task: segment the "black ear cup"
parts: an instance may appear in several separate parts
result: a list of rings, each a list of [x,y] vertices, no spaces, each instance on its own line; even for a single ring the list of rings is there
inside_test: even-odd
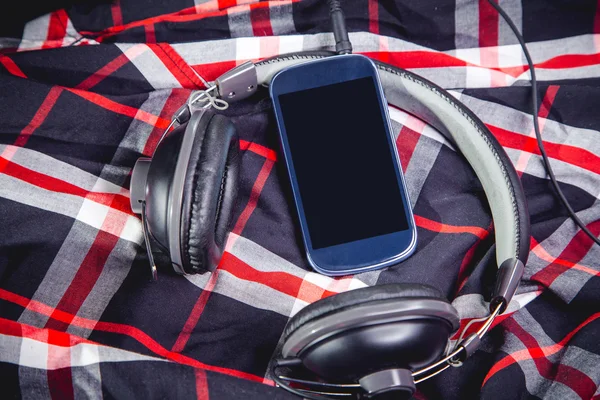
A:
[[[146,205],[146,216],[150,233],[163,251],[170,256],[174,268],[180,273],[195,273],[214,270],[222,255],[227,235],[230,229],[233,210],[237,193],[239,169],[239,141],[233,124],[229,119],[210,110],[195,110],[188,122],[178,127],[168,134],[159,145],[152,159],[142,159],[137,163],[132,176],[133,209],[142,209],[134,202],[143,200]]]
[[[152,159],[148,170],[146,179],[140,180],[140,184],[144,185],[145,191],[146,213],[150,234],[159,246],[162,251],[169,254],[169,224],[168,220],[169,208],[169,204],[174,182],[174,175],[187,123],[176,128],[167,135],[161,142],[157,148]],[[132,179],[132,188],[134,184]]]
[[[307,306],[291,319],[284,332],[283,358],[296,357],[301,359],[304,366],[321,377],[336,380],[354,380],[375,372],[390,368],[417,369],[437,360],[445,349],[450,335],[459,328],[459,319],[456,311],[437,289],[419,284],[391,284],[353,290],[329,297]]]
[[[233,123],[226,117],[207,111],[200,124],[193,145],[186,174],[183,190],[181,233],[181,242],[183,257],[183,267],[187,274],[214,270],[223,252],[226,238],[231,226],[232,213],[237,195],[239,168],[239,140]]]

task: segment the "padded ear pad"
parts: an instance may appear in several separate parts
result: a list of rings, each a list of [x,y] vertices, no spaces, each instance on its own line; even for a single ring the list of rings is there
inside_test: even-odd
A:
[[[287,324],[283,334],[284,341],[294,332],[300,327],[314,320],[351,307],[365,303],[385,300],[418,297],[434,298],[447,302],[439,290],[427,285],[412,283],[397,283],[367,287],[348,291],[333,295],[313,303],[305,307],[296,314]]]
[[[181,246],[183,266],[186,273],[195,273],[215,270],[223,252],[226,238],[229,232],[235,200],[237,195],[239,168],[239,141],[234,125],[228,118],[208,110],[197,127],[185,178],[181,218]]]
[[[436,288],[420,284],[388,284],[349,291],[332,296],[307,306],[290,320],[283,334],[284,341],[282,357],[299,357],[306,368],[322,377],[335,380],[354,380],[373,372],[394,367],[406,368],[414,370],[437,360],[445,349],[449,336],[459,328],[459,319],[456,311]]]

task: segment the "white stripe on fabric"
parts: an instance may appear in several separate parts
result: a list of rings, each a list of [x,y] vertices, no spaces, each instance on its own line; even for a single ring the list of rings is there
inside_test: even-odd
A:
[[[70,18],[67,18],[66,29],[65,36],[63,40],[62,46],[68,46],[80,39],[81,36],[74,27]]]
[[[517,60],[523,63],[525,60],[519,45],[519,47],[511,46],[509,47],[505,45],[518,44],[518,40],[508,25],[501,16],[499,16],[498,37],[498,43],[500,46],[498,53],[498,62],[500,67],[512,65]],[[498,3],[513,21],[519,32],[523,32],[523,13],[521,0],[499,0]],[[507,51],[507,49],[512,49],[512,51]]]
[[[155,89],[176,88],[180,88],[182,87],[180,83],[175,77],[166,67],[157,55],[146,45],[121,43],[114,44],[121,49],[126,55],[132,47],[144,46],[148,49],[139,55],[136,51],[136,57],[128,57],[130,61],[139,71],[143,75],[145,80]]]
[[[334,282],[350,280],[349,287],[357,288],[367,286],[362,282],[354,277],[337,279],[309,271],[295,265],[246,238],[230,233],[228,240],[227,251],[256,270],[267,272],[285,272],[315,284],[324,290],[330,290]]]
[[[41,282],[32,297],[32,301],[36,301],[54,308],[57,306],[63,295],[70,285],[75,275],[87,254],[95,238],[95,230],[79,221],[75,221],[72,227]],[[21,323],[43,328],[48,320],[49,316],[25,308],[18,320]]]
[[[91,364],[89,365],[76,367],[71,369],[71,374],[73,385],[73,394],[75,400],[103,400],[102,384],[100,368],[100,364]]]
[[[296,32],[293,16],[292,0],[280,0],[280,1],[269,4],[270,19],[272,31],[274,36],[283,35],[289,35]],[[284,54],[282,51],[280,54]]]
[[[20,366],[41,369],[47,369],[47,364],[49,348],[47,343],[24,337],[21,340],[19,363]]]
[[[452,304],[458,312],[460,319],[477,318],[485,317],[489,315],[489,303],[485,301],[483,295],[479,293],[472,293],[459,296],[452,300]],[[505,312],[506,315],[522,309],[529,303],[539,296],[540,292],[532,291],[533,292],[518,293],[514,295]]]
[[[123,188],[112,183],[98,178],[97,176],[81,169],[40,152],[30,149],[17,146],[7,145],[0,145],[0,153],[7,150],[12,152],[11,162],[47,176],[55,178],[79,187],[88,191],[113,194],[122,192]]]
[[[103,220],[95,214],[106,215],[109,207],[98,203],[90,204],[94,202],[78,196],[50,191],[6,175],[0,175],[0,196],[13,201],[60,214],[79,220],[98,229],[102,227]],[[136,232],[132,229],[120,231],[113,226],[109,226],[105,227],[106,232],[119,236],[123,239],[140,244],[142,240],[141,229],[141,222],[135,216],[129,215],[117,210],[111,210],[124,219],[132,219],[131,224],[138,224],[139,228]],[[85,207],[81,207],[85,200],[86,204]]]
[[[530,358],[526,358],[517,361],[525,375],[525,381],[528,391],[534,395],[539,395],[543,398],[578,398],[579,396],[569,387],[559,382],[547,379],[541,376],[534,360]],[[531,335],[534,337],[541,347],[547,347],[554,346],[555,342],[547,336],[544,330],[537,321],[531,315],[527,310],[523,310],[513,315],[514,321]],[[508,330],[507,336],[512,338],[504,343],[501,349],[509,354],[519,350],[523,350],[527,348],[518,336]],[[555,363],[561,359],[562,353],[556,353],[550,354],[545,354],[549,361]],[[553,396],[548,396],[551,390]]]
[[[22,38],[17,51],[27,51],[40,49],[46,40],[48,34],[51,16],[51,14],[46,14],[27,22],[24,27]]]
[[[252,23],[250,17],[250,7],[247,5],[227,9],[228,23],[231,37],[248,37],[253,36],[253,32]]]
[[[48,384],[48,372],[44,369],[32,368],[20,365],[19,366],[19,373],[18,373],[20,389],[20,395],[22,399],[52,399]]]
[[[590,378],[590,380],[597,383],[600,382],[600,368],[597,367],[600,365],[600,355],[591,352],[576,346],[568,346],[560,359],[560,364],[572,367],[585,374]]]
[[[455,23],[455,45],[457,49],[477,47],[479,43],[479,5],[478,1],[468,0],[455,0],[455,7],[454,19]]]
[[[345,280],[350,280],[347,284],[348,290],[368,286],[357,277],[336,279],[305,270],[290,263],[286,260],[272,253],[255,243],[245,238],[231,233],[228,240],[227,251],[256,270],[264,272],[285,272],[311,283],[323,291],[327,290],[332,291]],[[212,291],[239,301],[256,308],[270,310],[286,316],[290,316],[309,303],[305,301],[289,295],[259,282],[245,280],[223,270],[219,270],[217,282]],[[186,279],[198,287],[204,288],[210,276],[206,275],[185,275]]]
[[[238,38],[235,42],[235,56],[237,61],[254,60],[260,58],[260,38],[254,37],[244,37],[242,38]]]
[[[437,142],[446,146],[454,151],[456,151],[451,143],[438,131],[434,128],[428,125],[421,129],[420,126],[413,124],[414,120],[410,118],[410,114],[409,114],[404,111],[394,107],[388,107],[390,119],[402,125],[402,126],[406,126],[412,130],[417,131],[423,136],[425,136]],[[396,134],[397,137],[397,131]]]
[[[117,243],[109,255],[95,284],[86,297],[76,315],[80,317],[95,321],[99,321],[112,298],[120,287],[130,271],[132,263],[136,255],[141,248],[133,243],[118,239]],[[68,333],[81,337],[87,338],[92,332],[90,329],[84,328],[71,324],[67,330]]]
[[[219,271],[219,275],[215,286],[211,292],[219,294],[241,302],[249,306],[260,309],[272,311],[287,317],[290,315],[295,298],[260,283],[244,280],[237,277],[226,271]],[[204,288],[209,278],[208,274],[202,275],[185,275],[186,279],[199,288]]]
[[[56,369],[91,365],[103,362],[153,361],[168,362],[168,360],[144,355],[121,349],[89,343],[81,343],[68,347],[58,346],[29,338],[18,338],[21,342],[19,358],[16,360],[13,353],[9,352],[0,352],[0,361],[3,362],[13,363],[18,362],[19,366],[46,370],[49,368],[48,363],[48,354],[52,353],[54,357],[51,368]],[[11,340],[11,336],[5,335],[0,335],[0,343],[7,343],[7,346],[19,345]],[[62,357],[63,353],[66,357]]]

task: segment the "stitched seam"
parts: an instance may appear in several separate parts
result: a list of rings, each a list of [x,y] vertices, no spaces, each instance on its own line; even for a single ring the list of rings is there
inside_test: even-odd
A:
[[[214,231],[215,235],[215,239],[217,236],[217,229],[220,218],[220,211],[222,206],[223,200],[223,196],[226,179],[228,170],[228,166],[226,163],[224,170],[221,182],[221,186],[220,186],[218,202],[216,211],[215,226]]]
[[[377,67],[395,75],[403,77],[428,89],[455,108],[474,128],[488,146],[501,169],[503,177],[509,189],[514,220],[516,224],[516,238],[515,242],[516,254],[514,255],[517,259],[520,252],[520,242],[521,236],[520,225],[520,221],[514,188],[504,165],[497,152],[487,137],[477,125],[473,119],[469,116],[454,102],[434,87],[431,87],[407,74],[403,74],[391,68],[380,65]],[[311,59],[324,58],[324,56],[316,55],[294,55],[285,57],[279,57],[262,61],[256,64],[257,66],[271,64],[281,61],[300,59]]]
[[[165,49],[159,44],[158,43],[158,48],[160,48],[163,53],[172,61],[177,68],[190,82],[194,87],[199,87],[193,80],[179,65]]]
[[[192,257],[189,252],[190,248],[190,230],[188,227],[187,235],[187,239],[185,242],[185,251],[188,259],[192,262]],[[192,223],[192,215],[194,211],[194,206],[196,203],[196,190],[194,189],[192,192],[192,203],[191,203],[189,216],[190,224]],[[194,177],[192,183],[192,189],[197,187],[197,182],[199,175],[197,172],[197,164],[194,169]],[[202,155],[204,146],[206,141],[206,137],[203,137],[199,152],[199,157]],[[190,266],[195,270],[200,269],[193,266]],[[207,128],[209,123],[212,121],[208,121]]]

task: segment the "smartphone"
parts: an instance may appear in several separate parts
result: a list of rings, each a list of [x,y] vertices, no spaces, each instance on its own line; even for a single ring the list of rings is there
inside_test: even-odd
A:
[[[353,274],[390,266],[408,258],[415,249],[417,238],[415,224],[392,131],[386,102],[376,67],[369,58],[359,55],[340,55],[300,64],[281,71],[271,81],[270,91],[280,135],[282,151],[289,175],[308,261],[316,272],[332,276]]]

